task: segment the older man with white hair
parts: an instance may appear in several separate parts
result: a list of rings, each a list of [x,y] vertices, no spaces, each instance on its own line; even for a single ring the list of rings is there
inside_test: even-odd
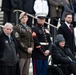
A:
[[[14,37],[12,33],[13,29],[13,25],[10,23],[6,23],[3,28],[3,29],[0,33],[0,75],[17,75],[16,72],[17,74],[16,69],[16,65],[18,60],[17,51],[18,51],[16,42]],[[10,41],[9,39],[10,37]]]
[[[12,31],[13,31],[13,25],[10,23],[6,23],[3,28],[3,30],[5,34],[5,35],[10,36]]]

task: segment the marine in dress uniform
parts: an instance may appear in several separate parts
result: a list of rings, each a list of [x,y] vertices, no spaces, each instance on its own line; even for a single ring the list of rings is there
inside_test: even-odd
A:
[[[41,15],[36,16],[38,17],[37,22],[38,22],[36,26],[33,28],[33,32],[32,35],[34,39],[34,49],[32,53],[33,69],[33,74],[36,75],[47,75],[48,61],[48,56],[50,52],[51,46],[50,33],[46,27],[44,26],[45,20],[45,16]]]
[[[48,0],[35,0],[33,8],[35,12],[35,16],[37,17],[37,15],[43,15],[46,16],[44,15],[48,16],[49,10]],[[35,26],[37,22],[36,19],[34,24]],[[47,20],[47,19],[46,18],[46,20]]]

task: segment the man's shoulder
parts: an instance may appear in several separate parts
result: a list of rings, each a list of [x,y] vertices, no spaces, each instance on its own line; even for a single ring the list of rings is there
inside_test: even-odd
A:
[[[60,29],[64,29],[66,25],[64,22],[59,28],[58,31]]]
[[[20,24],[19,24],[15,26],[14,25],[14,30],[17,31],[20,29]]]

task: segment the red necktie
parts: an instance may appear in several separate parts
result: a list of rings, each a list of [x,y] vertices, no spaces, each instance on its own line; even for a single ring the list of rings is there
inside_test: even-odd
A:
[[[72,31],[72,26],[71,25],[69,26],[71,33]]]

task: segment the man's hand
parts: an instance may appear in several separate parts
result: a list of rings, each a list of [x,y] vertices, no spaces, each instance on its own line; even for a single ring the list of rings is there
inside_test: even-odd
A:
[[[39,46],[36,46],[36,48],[41,48],[40,44]]]
[[[46,50],[44,53],[45,56],[48,56],[50,52],[49,50]]]
[[[27,49],[28,54],[29,53],[32,53],[32,49],[33,50],[31,47]]]

